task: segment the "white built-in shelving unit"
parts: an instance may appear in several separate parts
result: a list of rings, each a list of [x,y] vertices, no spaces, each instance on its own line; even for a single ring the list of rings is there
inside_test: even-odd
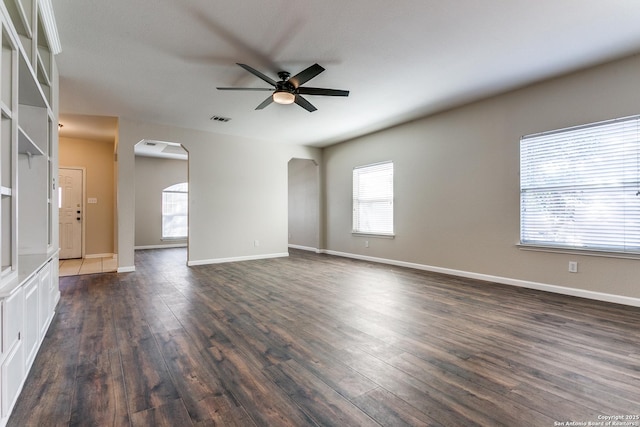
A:
[[[0,221],[0,256],[2,263],[0,273],[0,427],[6,424],[53,316],[60,296],[58,288],[58,220],[56,180],[58,174],[57,101],[57,71],[54,58],[59,48],[50,0],[0,0],[0,30],[2,45],[0,56],[0,191],[1,198]]]

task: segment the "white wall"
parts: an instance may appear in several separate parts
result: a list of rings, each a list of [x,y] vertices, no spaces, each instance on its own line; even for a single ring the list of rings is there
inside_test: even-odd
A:
[[[178,239],[162,240],[162,193],[165,188],[175,184],[188,181],[188,162],[183,160],[136,156],[135,161],[135,247],[153,247],[167,245],[186,244],[186,239]]]
[[[323,152],[326,199],[326,247],[329,251],[407,262],[444,269],[559,286],[584,291],[640,298],[640,260],[621,259],[568,254],[525,251],[516,246],[519,240],[519,140],[522,135],[626,116],[640,114],[640,55],[532,86],[330,147]],[[395,239],[367,238],[370,248],[364,248],[364,238],[351,235],[351,176],[353,167],[393,159],[395,168]],[[568,273],[569,260],[579,261],[579,273]]]
[[[319,200],[319,165],[312,160],[293,159],[289,162],[288,177],[288,224],[289,244],[308,249],[320,249],[319,234],[319,211],[320,207]]]
[[[134,268],[135,202],[135,191],[132,183],[135,177],[134,145],[143,139],[179,142],[189,151],[190,212],[189,259],[190,264],[284,255],[288,252],[287,241],[287,191],[288,162],[292,157],[319,160],[321,153],[318,149],[253,140],[145,122],[139,122],[121,118],[119,122],[118,157],[118,251],[119,271],[129,271]],[[253,244],[257,239],[259,246]]]

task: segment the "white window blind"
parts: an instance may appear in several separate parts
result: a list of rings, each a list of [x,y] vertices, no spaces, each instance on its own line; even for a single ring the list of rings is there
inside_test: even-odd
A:
[[[175,238],[186,238],[188,234],[188,182],[173,185],[164,189],[162,195],[162,238],[170,239]]]
[[[353,232],[386,235],[393,235],[393,161],[353,168]]]
[[[625,118],[522,137],[520,146],[521,198],[521,244],[625,253],[640,253],[640,116]]]

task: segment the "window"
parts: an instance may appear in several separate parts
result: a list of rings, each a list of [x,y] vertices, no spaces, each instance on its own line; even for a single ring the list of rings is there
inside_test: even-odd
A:
[[[164,189],[162,193],[162,239],[173,239],[186,238],[188,234],[188,182],[173,185]]]
[[[521,198],[521,244],[531,245],[610,252],[635,253],[640,255],[640,116],[636,116],[522,137],[520,146]]]
[[[386,235],[393,235],[394,230],[393,225],[393,161],[353,168],[353,233],[359,233]]]

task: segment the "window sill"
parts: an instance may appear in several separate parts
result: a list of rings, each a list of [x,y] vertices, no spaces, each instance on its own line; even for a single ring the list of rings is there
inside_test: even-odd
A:
[[[163,237],[162,236],[161,241],[174,241],[187,240],[187,236],[183,236],[185,237]]]
[[[520,243],[516,245],[520,250],[554,253],[570,254],[588,256],[611,258],[632,259],[640,259],[640,253],[629,252],[601,251],[590,249],[569,248],[561,247],[539,245],[525,244]]]
[[[360,232],[352,231],[352,236],[360,237],[370,237],[388,239],[393,239],[395,238],[395,234],[391,234],[373,233]]]

